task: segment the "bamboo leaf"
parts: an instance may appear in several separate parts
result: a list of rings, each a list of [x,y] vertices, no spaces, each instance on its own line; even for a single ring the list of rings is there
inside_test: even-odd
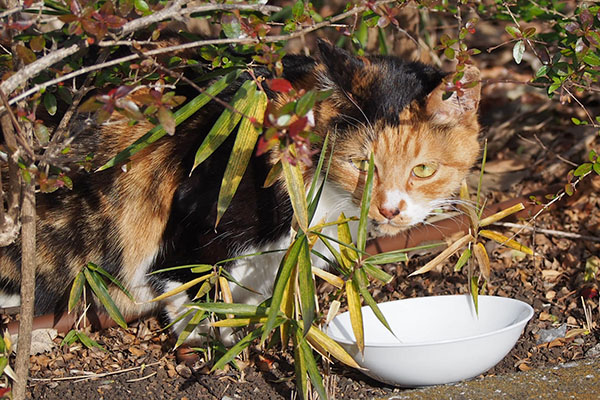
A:
[[[300,294],[300,300],[302,312],[303,326],[304,335],[306,334],[315,318],[315,294],[314,283],[312,274],[309,245],[306,239],[302,243],[298,258],[298,290]]]
[[[312,326],[306,336],[306,338],[310,343],[326,350],[332,356],[341,362],[349,366],[360,370],[361,368],[351,356],[346,352],[344,348],[319,329],[314,326]]]
[[[247,108],[247,112],[248,118],[244,117],[239,127],[238,131],[222,181],[217,204],[217,216],[215,226],[216,227],[231,202],[235,194],[248,165],[253,152],[261,130],[254,123],[262,125],[264,115],[268,100],[264,92],[253,90],[248,96],[251,102]]]
[[[346,217],[342,211],[338,219],[338,239],[345,243],[352,244],[353,242],[348,222],[340,222],[346,220]],[[344,261],[344,265],[349,268],[358,258],[357,253],[348,247],[342,246],[340,249],[341,256]]]
[[[405,251],[394,251],[393,252],[389,252],[377,254],[369,257],[364,261],[373,264],[388,264],[393,263],[404,262],[408,260],[408,257]]]
[[[217,327],[246,327],[252,324],[261,323],[266,322],[266,317],[246,317],[244,318],[230,318],[217,321],[211,323],[212,326]]]
[[[275,284],[271,301],[271,306],[268,313],[268,319],[265,325],[261,341],[265,341],[269,333],[274,329],[278,313],[283,299],[284,291],[293,269],[297,265],[299,254],[302,248],[302,243],[308,240],[305,235],[300,235],[291,245],[282,261]]]
[[[479,225],[481,227],[487,226],[504,218],[512,214],[522,210],[526,207],[521,203],[516,204],[510,207],[500,211],[492,215],[480,220]]]
[[[231,314],[242,317],[265,317],[270,309],[263,306],[233,303],[224,303],[198,302],[196,303],[186,305],[186,307],[220,314]]]
[[[306,363],[305,354],[301,349],[299,344],[299,340],[302,339],[302,335],[296,334],[294,337],[295,346],[294,344],[294,362],[296,381],[296,387],[298,391],[299,397],[304,400],[308,400],[308,386],[307,377],[308,373]]]
[[[232,347],[215,363],[211,370],[213,372],[218,369],[222,369],[226,365],[233,360],[246,348],[256,339],[262,335],[264,328],[260,327],[251,332],[243,338],[236,344]]]
[[[149,301],[154,302],[160,301],[183,292],[199,283],[210,278],[214,274],[207,274],[192,280],[183,284],[178,287],[160,295]]]
[[[379,308],[377,304],[367,289],[359,286],[360,293],[367,304],[370,307],[374,314],[378,319],[394,337],[396,337],[387,320]]]
[[[5,369],[8,364],[8,357],[3,356],[1,357],[0,358],[0,377],[3,374]]]
[[[301,170],[299,164],[295,165],[296,166],[290,164],[286,157],[281,158],[283,171],[295,218],[300,228],[303,232],[307,232],[308,228],[308,211],[305,193],[305,189]]]
[[[363,266],[364,271],[374,278],[384,283],[385,284],[387,284],[391,282],[393,278],[394,277],[381,269],[369,263],[365,262],[364,261]]]
[[[214,269],[214,266],[209,264],[202,264],[195,266],[190,269],[191,272],[196,274],[203,273],[210,271]]]
[[[320,189],[317,193],[315,198],[315,190],[317,190],[317,186],[322,169],[325,157],[327,150],[329,139],[329,134],[327,134],[324,140],[320,150],[321,152],[319,158],[313,177],[309,191],[307,197],[311,204],[316,201],[317,203],[320,196]],[[326,178],[327,177],[324,178],[320,186],[321,189]],[[329,165],[326,171],[326,176],[329,171]],[[330,165],[331,160],[331,152],[329,159],[329,163]],[[311,217],[312,220],[312,214]]]
[[[330,304],[330,305],[326,318],[326,325],[327,325],[334,319],[338,312],[341,305],[340,301],[336,300],[333,300]]]
[[[328,397],[325,390],[323,383],[322,377],[317,366],[314,356],[310,347],[306,341],[302,336],[298,335],[299,347],[303,355],[307,371],[313,386],[319,396],[323,400],[327,400]]]
[[[272,186],[281,176],[283,172],[283,169],[282,164],[280,159],[270,170],[267,176],[263,185],[263,188],[267,188]]]
[[[475,276],[471,277],[470,288],[471,295],[477,315],[478,315],[478,295],[479,291],[478,284],[478,278]]]
[[[366,245],[367,234],[368,218],[368,214],[371,202],[373,182],[374,166],[374,158],[372,153],[370,156],[367,177],[363,191],[359,224],[357,238],[357,248],[363,252],[364,252]]]
[[[73,329],[66,334],[60,344],[61,347],[66,344],[67,345],[71,345],[76,339],[77,341],[77,335],[75,330]]]
[[[202,310],[197,310],[194,314],[186,326],[180,334],[174,347],[177,348],[184,343],[189,336],[194,330],[197,326],[205,317],[205,312]]]
[[[497,232],[489,230],[479,230],[479,235],[495,241],[506,246],[525,253],[533,256],[533,250],[530,248],[521,244],[516,241],[509,238]]]
[[[223,277],[218,277],[219,287],[220,287],[222,299],[224,303],[228,304],[232,304],[233,302],[233,297],[227,279]],[[233,318],[233,314],[227,314],[227,318]]]
[[[473,252],[478,262],[480,271],[486,282],[489,281],[490,275],[490,263],[488,255],[486,250],[483,244],[479,242],[473,248]]]
[[[449,257],[472,240],[473,240],[473,236],[471,234],[467,234],[453,243],[448,248],[443,251],[436,257],[424,266],[410,274],[409,277],[412,276],[422,274],[427,272],[446,261]]]
[[[353,280],[348,280],[346,283],[346,293],[352,329],[356,340],[357,346],[362,355],[364,353],[364,330],[359,291],[356,284]]]
[[[99,266],[93,263],[88,263],[88,268],[99,273],[108,279],[114,284],[133,302],[135,302],[135,300],[129,291],[122,285],[120,281],[115,278],[109,273],[105,270]]]
[[[76,335],[80,342],[83,344],[89,349],[96,347],[106,351],[106,349],[98,343],[92,339],[84,333],[79,331],[76,331]]]
[[[458,260],[454,268],[454,271],[460,271],[462,268],[467,262],[471,255],[471,252],[469,248],[466,248]]]
[[[228,74],[206,89],[205,93],[201,94],[190,101],[183,106],[174,113],[176,125],[178,125],[187,119],[205,105],[215,96],[236,80],[242,71],[237,70]],[[101,171],[110,168],[127,160],[132,156],[164,136],[167,132],[159,125],[154,128],[137,140],[98,169],[97,171]]]
[[[344,281],[339,277],[326,271],[316,267],[312,267],[312,272],[316,275],[330,284],[340,289],[344,286]]]
[[[123,328],[127,327],[126,321],[117,307],[109,294],[105,284],[101,277],[94,272],[87,268],[84,268],[83,271],[86,279],[92,290],[104,307],[109,315],[117,324]]]
[[[247,79],[241,86],[234,95],[230,103],[231,109],[225,108],[199,147],[195,155],[194,163],[190,173],[199,165],[203,162],[223,143],[238,124],[242,117],[240,112],[245,113],[250,106],[250,102],[253,101],[256,88],[255,82]]]
[[[281,312],[289,319],[294,319],[295,298],[297,278],[297,266],[292,269],[291,277],[285,286],[280,307]],[[289,332],[291,324],[287,321],[281,325],[280,330],[280,335],[281,343],[289,343]]]
[[[83,271],[78,273],[71,287],[68,303],[68,313],[71,313],[79,301],[81,297],[85,283],[85,279]]]
[[[192,300],[195,300],[201,298],[207,294],[215,283],[218,277],[214,276],[212,278],[207,281],[203,282],[195,296]]]

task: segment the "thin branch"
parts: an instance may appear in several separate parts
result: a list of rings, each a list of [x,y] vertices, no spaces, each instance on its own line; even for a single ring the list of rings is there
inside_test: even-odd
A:
[[[512,223],[508,222],[495,222],[493,225],[501,226],[509,228],[515,228],[525,230],[533,231],[549,235],[573,239],[588,240],[586,241],[600,242],[600,237],[585,235],[583,235],[576,233],[562,231],[549,229],[544,229],[521,224]]]
[[[50,378],[30,378],[31,381],[45,382],[68,381],[79,380],[77,381],[83,380],[103,377],[110,376],[133,371],[138,370],[144,368],[155,366],[161,363],[161,360],[153,363],[143,365],[115,371],[103,373],[87,373],[83,375],[73,376],[68,377]]]
[[[189,49],[214,44],[248,44],[269,43],[289,40],[328,26],[336,22],[364,11],[369,7],[366,6],[359,6],[329,19],[298,31],[283,35],[269,36],[261,39],[253,38],[202,40],[148,51],[143,53],[146,57],[180,50]],[[133,54],[98,65],[89,66],[35,86],[9,101],[11,105],[23,99],[48,87],[80,75],[97,70],[140,58],[140,54]],[[381,0],[375,4],[386,4],[396,0]],[[101,41],[98,45],[102,45]]]

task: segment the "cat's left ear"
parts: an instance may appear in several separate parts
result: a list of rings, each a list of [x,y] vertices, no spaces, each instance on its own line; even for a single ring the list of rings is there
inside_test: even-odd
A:
[[[328,41],[323,39],[318,39],[317,43],[319,50],[318,59],[325,65],[327,72],[327,77],[340,88],[347,91],[352,91],[352,84],[355,74],[363,68],[365,60],[354,56],[349,52],[334,45]]]
[[[466,65],[464,71],[464,76],[460,81],[462,94],[459,98],[455,91],[449,99],[442,100],[447,88],[445,83],[443,82],[434,89],[427,98],[426,111],[434,123],[442,125],[458,123],[466,118],[470,118],[475,117],[479,106],[481,86],[480,77],[480,71],[475,67],[471,65]]]

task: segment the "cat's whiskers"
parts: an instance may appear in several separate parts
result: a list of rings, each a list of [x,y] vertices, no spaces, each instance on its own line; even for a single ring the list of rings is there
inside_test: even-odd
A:
[[[376,139],[376,135],[375,130],[369,119],[362,109],[357,103],[352,96],[350,96],[343,88],[342,91],[343,93],[349,101],[353,104],[362,115],[368,125],[368,132],[372,135],[372,139],[375,140]]]

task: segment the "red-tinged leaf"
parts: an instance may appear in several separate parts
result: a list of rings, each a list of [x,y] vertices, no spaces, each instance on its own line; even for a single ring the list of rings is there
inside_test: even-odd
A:
[[[285,93],[289,93],[293,88],[291,84],[288,80],[281,78],[276,78],[269,81],[268,80],[269,86],[269,88],[274,91]]]
[[[598,297],[598,291],[596,288],[592,287],[586,287],[582,289],[581,288],[580,295],[585,299],[592,299],[596,297]]]
[[[300,133],[305,130],[306,127],[308,123],[308,119],[305,115],[305,117],[300,118],[291,124],[290,124],[288,128],[290,137],[293,138]]]
[[[572,196],[574,193],[574,186],[570,183],[568,184],[566,184],[564,189],[566,194],[569,196]]]
[[[9,387],[5,388],[0,388],[0,397],[4,397],[8,395],[11,391],[11,388],[7,388]],[[32,1],[34,0],[30,0]]]
[[[168,109],[164,107],[160,107],[157,114],[158,119],[160,123],[165,130],[169,135],[174,135],[175,131],[176,123],[175,119],[172,113]]]

